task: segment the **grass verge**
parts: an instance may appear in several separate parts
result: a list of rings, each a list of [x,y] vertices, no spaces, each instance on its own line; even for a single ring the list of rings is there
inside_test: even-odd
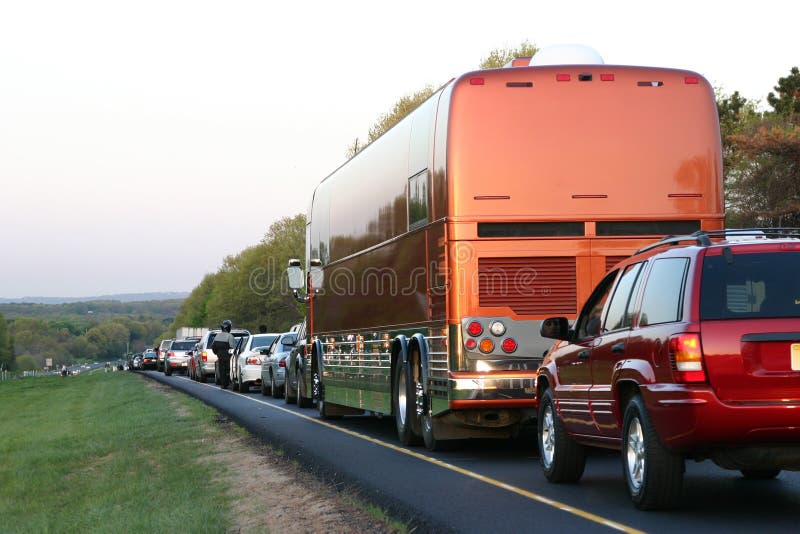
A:
[[[144,385],[140,378],[129,373],[115,372],[65,377],[51,376],[9,381],[0,384],[0,409],[3,415],[0,430],[0,523],[2,532],[224,532],[231,523],[229,490],[221,479],[212,476],[213,464],[198,459],[208,454],[208,441],[221,432],[213,423],[217,412],[197,401],[168,397]]]

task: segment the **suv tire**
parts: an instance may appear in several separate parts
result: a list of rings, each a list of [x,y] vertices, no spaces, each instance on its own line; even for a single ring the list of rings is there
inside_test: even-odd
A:
[[[575,442],[567,433],[559,416],[556,409],[552,391],[548,388],[544,393],[540,403],[537,426],[538,430],[537,434],[540,453],[539,459],[545,476],[550,483],[573,483],[579,481],[584,471],[586,462],[586,452],[584,446]]]
[[[625,410],[622,437],[622,459],[624,475],[630,496],[636,507],[642,510],[665,509],[674,507],[679,502],[684,470],[684,459],[679,455],[665,448],[661,442],[648,414],[642,397],[638,394],[632,397]]]

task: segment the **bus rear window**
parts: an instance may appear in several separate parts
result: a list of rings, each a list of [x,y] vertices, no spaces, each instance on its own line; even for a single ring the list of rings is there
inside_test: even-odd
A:
[[[583,222],[546,222],[532,223],[478,223],[478,237],[550,237],[581,236],[585,235]]]
[[[601,236],[625,236],[648,235],[660,236],[663,235],[677,235],[690,234],[701,229],[699,220],[672,221],[666,220],[660,221],[598,221],[596,224],[596,235]]]

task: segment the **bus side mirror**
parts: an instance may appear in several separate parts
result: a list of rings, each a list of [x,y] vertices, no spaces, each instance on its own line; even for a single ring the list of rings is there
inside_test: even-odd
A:
[[[303,271],[300,265],[300,261],[292,259],[293,260],[289,260],[289,267],[287,268],[287,272],[289,280],[289,288],[297,290],[303,288],[305,284]]]

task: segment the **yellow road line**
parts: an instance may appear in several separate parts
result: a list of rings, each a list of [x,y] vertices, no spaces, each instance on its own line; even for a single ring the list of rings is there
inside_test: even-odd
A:
[[[514,493],[532,500],[555,508],[616,530],[630,534],[644,534],[642,531],[575,507],[500,481],[417,452],[338,426],[316,417],[312,417],[284,407],[267,402],[263,400],[229,390],[221,390],[229,393],[326,427],[418,459]],[[210,384],[198,384],[210,387],[217,387]]]

